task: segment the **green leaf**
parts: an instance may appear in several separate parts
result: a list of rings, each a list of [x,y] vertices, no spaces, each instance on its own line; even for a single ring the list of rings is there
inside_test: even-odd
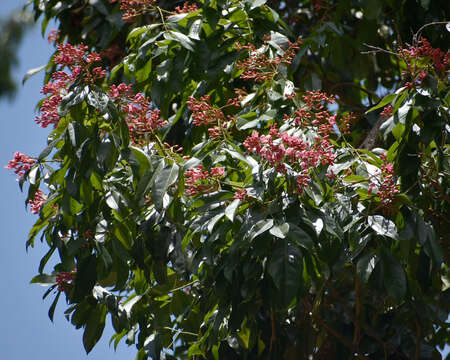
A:
[[[49,250],[42,258],[39,265],[39,269],[38,270],[41,275],[46,264],[56,249],[56,245],[53,245]],[[51,276],[53,276],[52,274]]]
[[[146,152],[139,148],[134,146],[131,146],[130,148],[133,154],[137,160],[141,169],[140,168],[142,174],[146,169],[151,169],[152,167],[150,159]]]
[[[104,93],[99,91],[95,91],[93,90],[88,93],[87,98],[87,103],[96,109],[100,111],[100,113],[104,113],[106,110],[108,105],[109,99],[109,97]]]
[[[83,343],[86,353],[88,354],[99,340],[103,332],[105,325],[105,320],[107,312],[107,307],[103,304],[98,304],[94,309],[90,311],[88,319],[83,336]]]
[[[36,166],[32,168],[28,174],[28,179],[30,183],[30,184],[35,185],[37,182],[39,178],[40,173],[40,169],[39,166]]]
[[[250,5],[250,9],[253,10],[255,8],[259,7],[263,5],[268,1],[266,0],[248,0],[248,4]]]
[[[199,342],[195,342],[189,347],[188,352],[188,358],[191,358],[195,356],[196,355],[201,355],[201,356],[205,357],[205,353],[201,348],[201,343]]]
[[[385,106],[388,104],[392,103],[392,102],[397,96],[397,94],[388,94],[376,105],[367,111],[366,114],[371,112],[375,110]]]
[[[37,160],[39,162],[46,158],[51,152],[57,143],[61,140],[60,137],[57,137],[57,138],[51,141],[48,145],[40,154]]]
[[[27,72],[23,78],[22,80],[22,84],[25,84],[26,81],[33,76],[46,68],[47,65],[43,65],[29,70]]]
[[[46,286],[54,284],[56,281],[56,275],[42,274],[40,274],[36,276],[29,282],[32,284],[38,284],[44,286]]]
[[[61,292],[58,292],[48,311],[48,315],[51,321],[53,322],[54,314],[54,312],[60,296],[61,294]]]
[[[140,27],[134,28],[128,35],[126,40],[127,42],[131,39],[136,37],[149,31],[161,25],[163,25],[159,23],[155,23],[157,24],[152,24]]]
[[[76,132],[73,124],[71,123],[69,123],[67,129],[67,133],[68,131],[69,138],[73,147],[77,147],[77,145]]]
[[[368,252],[370,253],[365,254],[358,260],[357,265],[357,273],[360,279],[363,283],[367,283],[375,267],[378,260],[376,256],[373,252]]]
[[[280,293],[282,299],[282,303],[286,305],[289,304],[296,295],[302,283],[302,273],[303,271],[302,256],[300,249],[285,240],[278,240],[275,244],[275,248],[272,252],[268,267],[268,271],[276,286]]]
[[[189,31],[189,37],[196,40],[200,40],[200,34],[202,27],[203,22],[202,19],[196,19],[192,24]]]
[[[120,223],[116,223],[114,231],[114,233],[116,237],[122,244],[127,250],[130,250],[132,246],[134,241],[133,240],[130,233],[124,224]]]
[[[153,184],[152,191],[152,200],[158,210],[161,210],[163,207],[163,200],[164,196],[167,192],[168,187],[175,183],[178,178],[179,170],[179,166],[175,163],[167,166],[158,173]]]
[[[426,254],[430,257],[435,264],[439,266],[443,261],[443,253],[442,249],[440,245],[437,241],[435,233],[431,225],[426,223],[418,214],[417,217],[417,234],[419,241],[423,246]]]
[[[310,235],[302,229],[296,225],[292,223],[288,223],[289,227],[289,231],[287,235],[287,238],[291,241],[304,248],[311,251],[314,245],[314,242]]]
[[[228,205],[225,210],[225,216],[232,222],[233,222],[236,211],[238,208],[240,204],[240,199],[234,199],[231,204]]]
[[[81,301],[85,296],[90,295],[97,279],[97,259],[95,255],[90,255],[78,263],[77,270],[77,275],[76,275],[72,299],[75,302]]]
[[[350,176],[346,176],[343,180],[350,183],[356,183],[365,182],[367,181],[367,177],[358,175],[348,175]]]
[[[226,214],[222,212],[212,217],[211,220],[209,220],[207,224],[207,228],[209,233],[213,233],[211,232],[213,231],[215,224]]]
[[[394,257],[384,249],[382,249],[381,255],[383,267],[384,279],[384,285],[388,294],[394,298],[399,301],[403,300],[406,294],[407,288],[407,283],[405,271],[396,258]]]
[[[252,240],[261,234],[270,229],[271,229],[274,223],[273,219],[265,219],[258,221],[251,229],[249,233],[250,239],[251,240]]]
[[[170,30],[164,33],[164,37],[168,40],[173,40],[181,44],[182,46],[191,51],[194,51],[194,48],[193,48],[195,44],[193,42],[189,37],[182,33],[175,31],[170,31]]]
[[[380,215],[374,215],[372,216],[368,216],[367,220],[369,225],[376,233],[380,235],[389,237],[393,239],[397,239],[398,238],[398,234],[397,229],[393,221],[390,220]]]
[[[289,231],[289,224],[287,223],[283,223],[285,224],[277,225],[273,226],[269,231],[272,235],[278,238],[283,239],[285,238]]]

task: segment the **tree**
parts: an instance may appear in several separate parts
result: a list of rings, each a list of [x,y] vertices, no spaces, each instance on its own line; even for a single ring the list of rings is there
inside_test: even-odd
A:
[[[441,359],[437,348],[449,343],[450,272],[449,222],[449,55],[442,50],[448,43],[448,3],[443,1],[325,1],[207,0],[195,3],[147,0],[33,1],[35,18],[42,18],[43,34],[50,20],[58,21],[59,29],[50,33],[56,51],[45,68],[46,78],[37,125],[52,128],[45,149],[35,158],[17,152],[8,167],[18,173],[20,188],[28,184],[27,203],[38,218],[26,243],[29,248],[39,237],[49,248],[31,282],[50,285],[43,297],[55,295],[48,313],[51,319],[61,294],[67,301],[66,317],[77,328],[84,328],[83,343],[88,353],[100,338],[109,313],[116,333],[110,341],[137,345],[137,359],[348,359]],[[52,271],[45,270],[49,258],[59,255],[59,262]]]
[[[23,37],[26,31],[33,21],[33,17],[29,12],[23,11],[13,12],[7,19],[0,19],[0,52],[2,56],[0,60],[0,69],[1,74],[0,79],[0,98],[5,96],[10,99],[15,95],[16,87],[17,87],[12,77],[11,71],[17,63],[18,61],[16,53]]]

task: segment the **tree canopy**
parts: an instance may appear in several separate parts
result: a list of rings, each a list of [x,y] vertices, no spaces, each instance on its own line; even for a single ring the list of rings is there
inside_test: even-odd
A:
[[[66,319],[84,331],[83,344],[88,353],[101,337],[108,316],[115,330],[111,343],[136,345],[138,359],[441,359],[438,348],[450,343],[450,324],[446,322],[450,311],[449,124],[449,5],[447,1],[403,0],[285,0],[206,0],[182,3],[170,0],[31,0],[30,6],[45,35],[52,20],[59,26],[47,34],[56,51],[47,64],[26,74],[25,80],[40,70],[47,72],[36,124],[50,129],[46,147],[34,157],[17,152],[7,166],[17,174],[20,187],[27,190],[26,203],[37,218],[26,242],[27,247],[48,246],[32,282],[50,286],[43,297],[52,299],[48,315],[52,319],[59,299],[67,302]],[[53,270],[47,264],[50,259],[57,259]]]

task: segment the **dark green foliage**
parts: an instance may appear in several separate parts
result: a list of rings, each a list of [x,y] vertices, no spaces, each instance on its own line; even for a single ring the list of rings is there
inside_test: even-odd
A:
[[[157,2],[158,7],[136,18],[135,24],[121,21],[120,5],[102,1],[48,1],[43,8],[35,0],[35,17],[43,19],[43,30],[52,18],[60,21],[60,41],[85,44],[102,55],[107,79],[95,82],[77,78],[67,90],[59,108],[61,119],[49,136],[48,145],[24,177],[30,184],[28,200],[32,200],[39,186],[48,194],[27,244],[33,246],[37,235],[51,247],[32,282],[54,284],[55,273],[70,272],[74,277],[64,285],[69,307],[65,315],[78,328],[84,327],[83,343],[88,353],[101,336],[109,312],[116,333],[110,341],[137,345],[137,359],[351,359],[440,359],[437,347],[449,343],[449,199],[449,99],[448,66],[441,72],[430,57],[408,59],[402,49],[411,50],[405,43],[420,44],[412,35],[424,24],[443,21],[449,16],[445,1],[307,1],[267,2],[263,0],[201,1],[196,11],[174,15],[175,1]],[[275,145],[288,143],[273,130],[276,124],[279,132],[308,142],[309,157],[324,156],[325,138],[334,159],[328,163],[325,157],[309,168],[306,160],[274,162],[248,145],[249,137],[272,134]],[[134,93],[142,92],[151,99],[150,112],[168,123],[140,132],[132,129],[128,108],[112,97],[111,85],[122,82],[132,83]],[[349,135],[343,126],[329,129],[326,137],[314,123],[294,119],[296,111],[308,108],[317,119],[321,101],[308,106],[308,91],[322,89],[338,98],[332,108],[339,122],[353,112]],[[244,80],[242,63],[259,52],[270,65],[300,36],[304,39],[290,66],[276,64],[264,81]],[[434,47],[445,50],[449,35],[443,22],[425,27],[422,33]],[[198,126],[193,101],[207,95],[202,104],[214,110],[213,123]],[[54,253],[61,259],[51,275],[45,275],[45,264]],[[376,123],[374,148],[359,148]],[[192,181],[192,170],[201,164],[207,173],[201,181]],[[405,85],[418,79],[420,70],[427,70],[426,80],[414,86]],[[117,59],[108,58],[103,51],[116,45]],[[240,107],[228,105],[240,88]],[[300,187],[301,170],[307,169],[308,183]],[[58,68],[51,60],[47,68],[47,79]],[[221,131],[217,137],[209,135],[215,124]],[[239,44],[256,46],[238,52]],[[224,175],[214,175],[215,170],[224,167]],[[120,100],[131,106],[129,98]]]

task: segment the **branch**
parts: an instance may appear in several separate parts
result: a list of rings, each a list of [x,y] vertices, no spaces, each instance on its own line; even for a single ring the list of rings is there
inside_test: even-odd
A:
[[[315,313],[314,315],[313,313],[314,318],[326,331],[337,339],[353,353],[355,353],[355,350],[353,345],[351,341],[341,334],[327,323],[326,321],[321,318],[320,318],[319,314]],[[311,312],[312,307],[310,303],[305,299],[301,299],[306,308],[308,312]],[[363,355],[364,354],[357,353],[357,357],[360,359],[365,360],[370,360],[369,358]]]
[[[413,36],[413,40],[414,44],[417,44],[419,37],[420,33],[424,30],[423,29],[429,26],[438,25],[445,25],[450,23],[450,21],[439,21],[435,22],[432,22],[424,25],[420,28],[419,29]]]
[[[372,50],[370,50],[365,52],[361,52],[361,54],[369,54],[384,53],[395,56],[398,56],[398,54],[394,52],[375,46],[370,45],[365,43],[362,44]]]

